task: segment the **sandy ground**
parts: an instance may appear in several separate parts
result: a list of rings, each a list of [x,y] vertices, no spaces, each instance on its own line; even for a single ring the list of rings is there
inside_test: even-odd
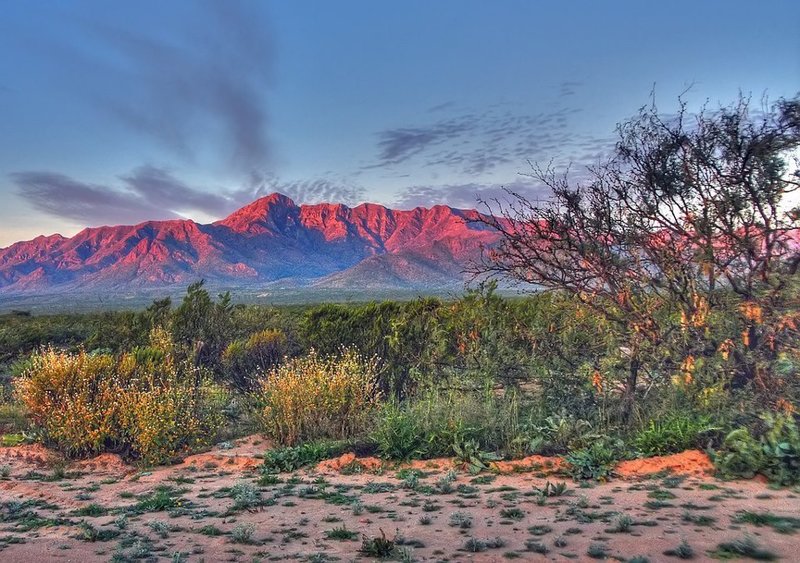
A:
[[[142,471],[109,454],[68,465],[40,446],[0,448],[0,467],[7,466],[9,474],[0,480],[0,562],[58,561],[268,561],[272,560],[347,561],[373,559],[360,552],[363,537],[373,538],[383,533],[396,544],[391,559],[425,561],[594,560],[589,553],[620,562],[641,555],[652,561],[678,560],[664,553],[685,541],[693,550],[695,562],[714,558],[717,544],[749,538],[784,561],[800,561],[800,523],[787,519],[779,529],[735,521],[745,511],[800,519],[800,494],[788,489],[773,490],[759,480],[724,482],[709,476],[710,462],[701,452],[626,462],[618,467],[619,476],[606,483],[582,485],[558,474],[560,460],[536,457],[498,466],[475,477],[453,466],[452,460],[434,460],[401,467],[350,455],[321,463],[315,468],[259,480],[260,457],[267,444],[254,437],[237,441],[232,447],[190,457],[178,465]],[[541,495],[547,483],[566,482],[563,494]]]

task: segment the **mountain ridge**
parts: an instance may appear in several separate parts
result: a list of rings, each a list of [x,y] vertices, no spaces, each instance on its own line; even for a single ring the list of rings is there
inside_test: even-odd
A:
[[[87,227],[72,237],[43,235],[0,249],[0,295],[29,294],[57,290],[132,289],[189,283],[199,278],[249,287],[285,279],[299,279],[314,287],[345,287],[362,284],[372,287],[427,287],[458,283],[464,280],[463,268],[479,255],[482,247],[496,243],[499,234],[474,221],[481,216],[478,212],[439,205],[400,211],[369,202],[352,207],[337,203],[299,205],[283,194],[274,193],[255,200],[216,222],[202,224],[189,219],[146,221],[133,225]]]

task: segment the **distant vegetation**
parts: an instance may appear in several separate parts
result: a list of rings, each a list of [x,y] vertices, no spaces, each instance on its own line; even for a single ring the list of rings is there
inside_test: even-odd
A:
[[[521,200],[516,208],[498,211],[512,221],[492,224],[504,233],[504,242],[482,269],[551,289],[522,298],[500,298],[493,283],[486,283],[456,299],[418,298],[410,301],[280,307],[233,305],[227,293],[213,298],[200,282],[191,286],[178,306],[165,298],[143,311],[47,316],[7,315],[0,322],[0,359],[5,371],[0,418],[4,440],[37,439],[73,455],[112,450],[149,463],[166,461],[219,439],[262,431],[285,448],[269,454],[274,467],[298,466],[331,452],[354,449],[396,459],[454,456],[473,469],[496,457],[512,458],[536,453],[565,455],[576,478],[605,478],[619,458],[668,454],[688,448],[709,449],[722,476],[765,475],[780,485],[800,482],[800,436],[796,419],[800,396],[800,297],[798,241],[800,213],[787,207],[785,197],[799,185],[788,159],[800,145],[800,102],[782,102],[754,121],[743,103],[703,117],[691,127],[686,121],[659,122],[650,110],[624,126],[616,158],[587,184],[577,188],[544,173],[556,195],[553,206],[540,209]]]

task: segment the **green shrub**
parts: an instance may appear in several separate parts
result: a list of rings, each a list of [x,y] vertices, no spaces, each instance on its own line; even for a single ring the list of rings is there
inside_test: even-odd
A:
[[[262,473],[267,474],[285,472],[291,472],[301,468],[342,454],[352,450],[354,446],[351,442],[343,441],[316,441],[307,442],[295,447],[286,447],[269,450],[264,454],[264,462],[261,467]]]
[[[472,389],[468,388],[443,390],[426,387],[404,402],[386,404],[378,413],[371,438],[376,442],[379,451],[383,457],[402,459],[447,456],[457,456],[456,446],[475,442],[475,449],[484,452],[492,451],[504,453],[528,453],[522,432],[520,400],[515,392],[507,392],[501,396],[496,395],[493,389]]]
[[[754,437],[748,428],[739,428],[729,433],[713,458],[719,475],[726,478],[752,478],[757,472],[765,475],[771,482],[781,485],[792,485],[800,483],[800,434],[796,422],[791,414],[778,415],[766,414],[761,417],[764,427],[760,436]]]
[[[312,350],[307,356],[290,360],[272,371],[261,382],[262,421],[264,430],[280,444],[290,446],[304,441],[326,439],[347,439],[362,433],[379,401],[379,394],[376,387],[378,369],[377,360],[364,358],[352,350],[344,350],[339,355],[323,358],[319,356]]]
[[[775,415],[766,414],[762,418],[767,428],[760,441],[764,455],[764,463],[763,472],[771,482],[786,486],[800,483],[800,431],[793,416],[789,414]]]
[[[381,457],[396,460],[404,460],[424,456],[426,450],[420,422],[412,411],[393,402],[385,405],[381,409],[371,436]]]
[[[730,432],[725,438],[721,446],[714,456],[714,461],[718,474],[724,478],[752,478],[764,466],[763,453],[760,443],[751,434],[747,428],[739,428]]]
[[[569,465],[569,472],[575,480],[605,480],[610,477],[617,462],[621,458],[621,443],[607,439],[600,439],[589,446],[575,451],[568,454],[565,459]]]
[[[661,420],[651,420],[646,428],[641,429],[633,438],[633,444],[639,456],[646,457],[676,453],[698,447],[703,436],[715,429],[707,417],[695,417],[679,413],[675,413]]]

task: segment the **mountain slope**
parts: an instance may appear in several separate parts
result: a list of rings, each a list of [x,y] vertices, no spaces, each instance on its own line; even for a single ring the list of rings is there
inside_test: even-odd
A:
[[[232,286],[255,286],[283,279],[303,280],[316,287],[425,287],[452,284],[463,279],[464,266],[479,255],[481,247],[497,241],[497,233],[469,221],[478,217],[478,212],[437,206],[430,209],[394,210],[375,204],[363,204],[353,208],[338,204],[298,205],[282,194],[271,194],[244,207],[221,220],[205,226],[190,220],[151,221],[132,226],[87,228],[71,238],[54,235],[17,243],[0,251],[0,294],[27,294],[62,290],[129,289],[183,284],[202,278]]]

